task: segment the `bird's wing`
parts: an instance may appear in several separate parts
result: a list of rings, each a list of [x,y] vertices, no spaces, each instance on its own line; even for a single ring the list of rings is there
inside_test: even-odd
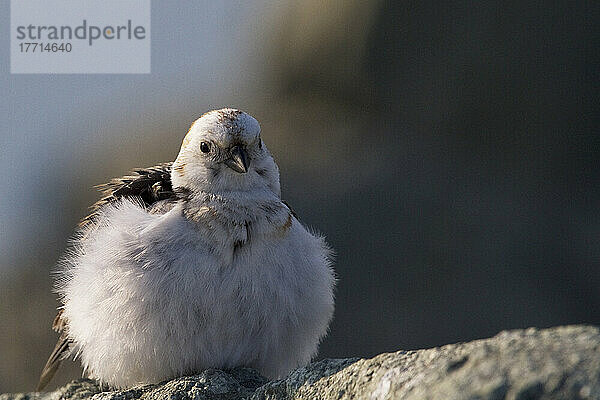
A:
[[[53,329],[58,332],[60,332],[60,337],[55,347],[49,357],[42,371],[36,391],[40,391],[43,390],[55,374],[63,359],[67,358],[71,351],[70,346],[72,342],[67,333],[65,328],[67,324],[66,320],[63,317],[63,310],[60,309],[53,323]]]
[[[141,169],[135,169],[132,174],[120,178],[116,178],[105,184],[97,186],[103,194],[102,198],[90,207],[91,211],[80,223],[80,228],[84,227],[95,220],[101,208],[123,197],[137,197],[148,207],[153,206],[159,212],[168,208],[164,203],[176,198],[172,188],[170,175],[172,163],[165,163],[153,167]],[[53,322],[53,329],[61,334],[59,339],[42,371],[37,391],[42,390],[50,381],[63,360],[70,355],[72,340],[68,337],[67,327],[68,323],[63,316],[61,309]]]
[[[175,199],[175,194],[172,187],[170,175],[172,162],[157,165],[153,167],[141,169],[135,169],[131,175],[113,179],[108,183],[97,186],[104,196],[90,207],[91,211],[80,223],[80,227],[84,227],[96,218],[100,209],[104,206],[121,198],[126,197],[137,197],[141,199],[146,206],[150,206],[160,201],[164,200]]]

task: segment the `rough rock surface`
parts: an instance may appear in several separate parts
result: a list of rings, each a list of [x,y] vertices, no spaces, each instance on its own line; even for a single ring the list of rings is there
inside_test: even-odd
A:
[[[317,399],[518,399],[600,399],[600,329],[588,326],[569,326],[541,330],[533,329],[503,332],[493,338],[423,350],[381,354],[371,359],[351,359],[323,360],[297,370],[282,380],[268,382],[252,369],[240,368],[230,371],[208,370],[194,376],[180,378],[154,385],[139,386],[125,391],[110,391],[87,379],[77,380],[51,393],[5,394],[0,396],[0,400],[33,399],[49,400],[68,399],[118,400],[139,399],[246,399],[252,400]]]

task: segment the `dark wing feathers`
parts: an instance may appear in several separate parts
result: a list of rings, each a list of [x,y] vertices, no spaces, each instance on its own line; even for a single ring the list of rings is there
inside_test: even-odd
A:
[[[123,197],[139,197],[147,207],[156,202],[173,198],[175,195],[172,187],[170,175],[172,162],[168,162],[153,167],[142,169],[135,169],[131,175],[113,179],[108,183],[96,186],[101,190],[103,197],[90,207],[91,213],[80,222],[80,227],[84,227],[95,219],[100,209],[104,206]]]
[[[170,176],[172,163],[164,163],[153,167],[142,169],[135,169],[132,175],[116,178],[105,184],[96,186],[101,190],[103,197],[90,207],[91,212],[79,224],[80,228],[95,220],[100,209],[106,205],[124,197],[139,197],[147,207],[161,201],[172,199],[176,197],[172,187]],[[63,316],[64,311],[60,310],[53,323],[52,329],[60,333],[60,337],[42,371],[36,391],[40,391],[49,383],[63,360],[68,357],[71,352],[70,347],[73,341],[68,337],[67,327],[68,323]]]

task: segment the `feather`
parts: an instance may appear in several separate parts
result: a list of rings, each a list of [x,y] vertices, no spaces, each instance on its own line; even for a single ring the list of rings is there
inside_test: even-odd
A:
[[[69,356],[71,350],[70,346],[72,342],[65,329],[67,322],[62,316],[63,311],[61,308],[55,318],[52,326],[54,330],[61,333],[60,337],[48,359],[41,373],[39,381],[36,390],[38,392],[44,389],[53,377],[55,374],[62,361]]]
[[[176,199],[176,195],[172,187],[170,174],[172,166],[172,162],[168,162],[152,167],[135,169],[132,175],[128,175],[120,178],[114,178],[110,182],[96,186],[104,196],[90,207],[91,212],[79,224],[80,228],[84,227],[95,220],[98,215],[99,210],[106,205],[124,197],[139,197],[146,206],[150,206],[159,201]]]

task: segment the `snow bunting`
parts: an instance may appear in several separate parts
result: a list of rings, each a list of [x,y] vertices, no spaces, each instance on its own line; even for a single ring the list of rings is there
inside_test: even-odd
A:
[[[331,251],[323,238],[308,231],[281,199],[278,167],[261,139],[259,123],[251,116],[239,110],[226,108],[206,113],[193,123],[174,162],[143,169],[102,186],[105,196],[92,207],[92,213],[82,221],[69,250],[60,263],[56,286],[62,305],[53,327],[62,334],[43,370],[38,389],[42,389],[53,376],[61,361],[71,355],[79,359],[88,375],[114,387],[152,383],[213,368],[253,367],[268,378],[277,378],[310,361],[327,330],[334,308],[333,291],[335,280],[331,262]]]

